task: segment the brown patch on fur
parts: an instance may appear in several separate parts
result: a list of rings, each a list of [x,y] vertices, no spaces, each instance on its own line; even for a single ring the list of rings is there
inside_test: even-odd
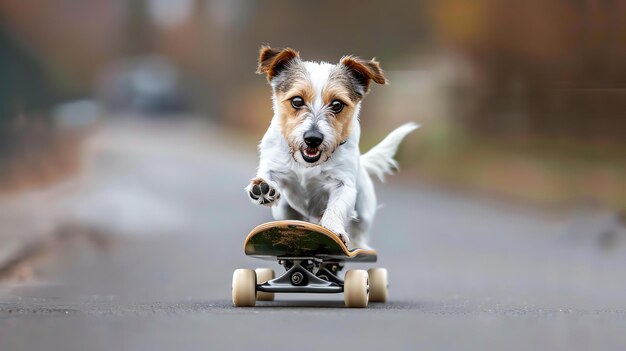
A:
[[[258,185],[265,181],[261,178],[257,177],[257,178],[250,179],[252,180],[250,182],[254,185]]]
[[[351,127],[352,117],[354,113],[354,107],[350,107],[347,105],[345,105],[342,111],[333,118],[330,118],[329,121],[333,128],[336,133],[337,139],[339,143],[343,142],[348,139],[351,133]]]
[[[335,67],[329,77],[327,86],[323,89],[322,94],[323,100],[325,104],[329,104],[333,100],[337,99],[347,104],[353,105],[362,99],[362,95],[357,91],[355,90],[348,72],[341,67]]]
[[[379,62],[374,59],[367,61],[354,56],[344,56],[340,61],[342,65],[346,67],[348,71],[357,82],[363,86],[365,93],[368,92],[371,81],[380,84],[386,84],[387,81],[381,68]]]
[[[275,49],[268,46],[262,46],[260,50],[257,73],[260,74],[266,73],[268,82],[286,68],[290,61],[299,57],[299,53],[291,48]]]
[[[292,151],[295,152],[298,146],[292,144],[293,139],[293,132],[303,121],[307,112],[303,109],[297,110],[292,108],[290,101],[288,100],[281,104],[280,123],[281,130],[285,138],[289,143],[292,148]]]
[[[315,93],[312,86],[310,81],[304,77],[298,78],[290,77],[291,82],[290,87],[287,91],[281,92],[275,95],[280,103],[287,102],[292,109],[291,104],[291,99],[294,97],[299,96],[303,98],[306,103],[311,103],[314,98]]]
[[[328,83],[324,88],[322,92],[323,104],[328,105],[334,100],[338,100],[344,103],[342,111],[329,118],[329,122],[332,126],[336,134],[336,139],[339,142],[343,142],[350,136],[352,117],[355,111],[356,105],[361,98],[359,97],[351,87],[349,80],[344,79],[340,76],[336,77],[332,73]]]
[[[291,81],[290,88],[287,92],[276,92],[277,104],[279,108],[280,124],[281,130],[285,139],[289,141],[292,148],[297,146],[295,145],[291,145],[292,134],[293,130],[299,126],[305,118],[305,115],[310,111],[305,107],[298,109],[294,109],[291,104],[291,99],[296,96],[301,96],[307,104],[311,103],[314,98],[314,90],[309,80],[303,77],[299,77]],[[291,150],[295,152],[297,150]]]
[[[280,75],[272,79],[271,83],[275,91],[285,93],[287,93],[293,88],[294,84],[298,84],[299,81],[301,85],[295,88],[300,89],[307,90],[302,87],[303,82],[308,82],[308,73],[302,64],[296,62],[290,64],[282,71],[281,71]]]

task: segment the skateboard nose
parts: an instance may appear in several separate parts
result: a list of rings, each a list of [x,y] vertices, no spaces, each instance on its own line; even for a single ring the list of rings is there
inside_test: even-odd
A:
[[[307,146],[313,148],[317,147],[321,144],[323,140],[323,136],[319,131],[315,130],[310,130],[304,133],[304,139]]]

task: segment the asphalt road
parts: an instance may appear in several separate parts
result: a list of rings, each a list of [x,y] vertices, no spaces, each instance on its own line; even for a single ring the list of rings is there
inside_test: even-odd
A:
[[[242,241],[252,227],[271,218],[268,209],[251,206],[242,190],[256,168],[255,146],[223,131],[193,123],[178,125],[131,122],[114,124],[97,133],[88,144],[85,170],[62,201],[68,220],[114,238],[104,249],[87,244],[69,245],[45,262],[43,280],[28,283],[0,285],[0,350],[98,350],[337,349],[341,348],[414,350],[427,349],[625,350],[626,342],[626,256],[620,242],[609,251],[588,240],[570,240],[573,220],[567,213],[553,213],[416,185],[407,178],[390,178],[389,183],[376,186],[383,205],[375,223],[373,246],[379,250],[379,266],[389,268],[391,302],[362,309],[344,309],[341,295],[279,295],[276,302],[259,303],[255,308],[233,308],[230,302],[230,282],[233,269],[266,266],[279,269],[277,264],[243,256]]]

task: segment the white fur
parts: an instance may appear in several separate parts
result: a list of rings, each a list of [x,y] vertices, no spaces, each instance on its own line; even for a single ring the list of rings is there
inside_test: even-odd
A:
[[[337,234],[346,242],[350,241],[349,232],[352,247],[368,247],[368,234],[373,221],[377,205],[376,197],[370,174],[380,177],[389,172],[398,165],[393,158],[399,144],[406,135],[418,126],[413,123],[405,124],[391,133],[379,144],[362,156],[359,149],[360,129],[358,118],[360,107],[360,101],[356,106],[351,122],[351,134],[345,143],[335,148],[328,147],[343,141],[332,140],[331,125],[326,119],[328,114],[324,112],[325,108],[322,101],[322,88],[327,84],[330,71],[334,66],[326,63],[303,62],[315,90],[315,97],[309,113],[304,122],[289,136],[290,142],[281,133],[279,119],[279,104],[274,100],[274,116],[267,131],[259,144],[260,160],[256,177],[266,182],[276,194],[267,205],[272,206],[272,212],[275,220],[295,219],[318,223]],[[325,155],[315,164],[306,164],[299,152],[292,153],[289,144],[304,145],[303,135],[314,123],[324,136]],[[254,184],[250,184],[245,190],[250,192]],[[262,200],[253,200],[255,204]]]

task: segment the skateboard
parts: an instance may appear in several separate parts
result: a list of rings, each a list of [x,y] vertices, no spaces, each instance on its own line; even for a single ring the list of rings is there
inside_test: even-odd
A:
[[[244,251],[246,255],[256,258],[268,260],[276,260],[286,271],[277,278],[272,268],[238,269],[233,273],[232,291],[233,304],[238,307],[253,307],[257,301],[273,301],[275,293],[344,293],[344,302],[347,307],[367,307],[368,302],[386,302],[388,294],[387,270],[383,268],[373,268],[368,270],[354,269],[346,271],[343,279],[339,276],[347,262],[377,262],[377,254],[375,250],[362,248],[348,249],[338,236],[326,228],[307,222],[292,220],[267,222],[254,228],[247,237],[244,243]]]

